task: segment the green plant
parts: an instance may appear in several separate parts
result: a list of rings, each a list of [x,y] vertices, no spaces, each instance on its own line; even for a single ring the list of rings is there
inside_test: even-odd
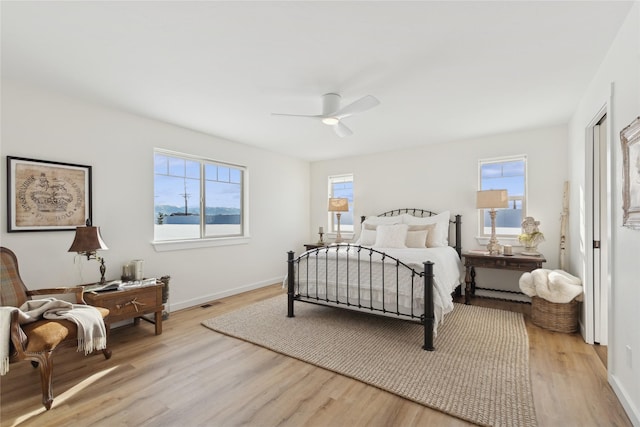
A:
[[[543,233],[538,231],[535,231],[531,233],[523,233],[518,236],[518,240],[526,246],[529,246],[536,245],[541,242],[545,240],[544,237]]]

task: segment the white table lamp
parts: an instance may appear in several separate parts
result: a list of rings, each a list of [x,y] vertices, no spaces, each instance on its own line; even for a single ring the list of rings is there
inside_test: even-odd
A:
[[[500,253],[501,246],[500,246],[496,237],[495,223],[496,213],[495,208],[506,208],[509,206],[508,199],[507,190],[486,190],[477,192],[477,209],[490,209],[491,227],[491,237],[487,247],[488,250],[491,255],[496,255]]]

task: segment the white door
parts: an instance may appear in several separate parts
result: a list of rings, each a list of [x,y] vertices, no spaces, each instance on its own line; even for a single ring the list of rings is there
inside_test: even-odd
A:
[[[591,238],[587,241],[591,243],[587,258],[587,276],[585,293],[588,300],[585,309],[591,311],[586,314],[586,321],[591,324],[587,326],[587,336],[590,328],[593,332],[592,340],[587,340],[603,345],[607,345],[608,315],[608,262],[607,258],[608,250],[608,197],[607,190],[608,186],[607,147],[607,118],[605,113],[591,128],[591,150],[587,166],[590,177],[590,187],[591,202],[586,205],[591,220],[586,224],[588,233]]]

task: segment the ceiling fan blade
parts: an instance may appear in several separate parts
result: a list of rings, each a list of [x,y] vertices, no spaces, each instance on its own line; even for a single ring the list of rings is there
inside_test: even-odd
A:
[[[340,137],[344,137],[352,135],[354,133],[348,127],[341,122],[336,123],[338,124],[332,126],[334,130],[335,133]]]
[[[317,118],[323,118],[326,116],[320,115],[307,115],[297,114],[279,113],[271,113],[271,115],[278,116],[300,117]]]
[[[367,95],[363,97],[342,108],[332,115],[332,116],[340,119],[357,113],[365,111],[374,107],[380,104],[379,100],[373,96]]]

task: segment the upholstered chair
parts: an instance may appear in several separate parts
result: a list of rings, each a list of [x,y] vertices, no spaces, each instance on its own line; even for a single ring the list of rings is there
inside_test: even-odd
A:
[[[77,326],[73,321],[41,319],[35,322],[22,325],[18,324],[18,311],[12,311],[10,322],[10,343],[9,354],[11,363],[22,360],[29,360],[34,367],[39,367],[40,371],[42,394],[42,403],[48,411],[51,407],[53,402],[52,377],[52,354],[57,348],[68,345],[77,346]],[[0,306],[20,307],[33,296],[40,295],[75,294],[75,303],[85,304],[82,295],[83,291],[81,287],[28,290],[20,277],[16,255],[9,249],[1,246],[0,250],[1,266],[1,277]],[[103,308],[98,308],[103,319],[108,315],[109,311]],[[102,350],[106,359],[111,358],[111,350],[106,349]]]

